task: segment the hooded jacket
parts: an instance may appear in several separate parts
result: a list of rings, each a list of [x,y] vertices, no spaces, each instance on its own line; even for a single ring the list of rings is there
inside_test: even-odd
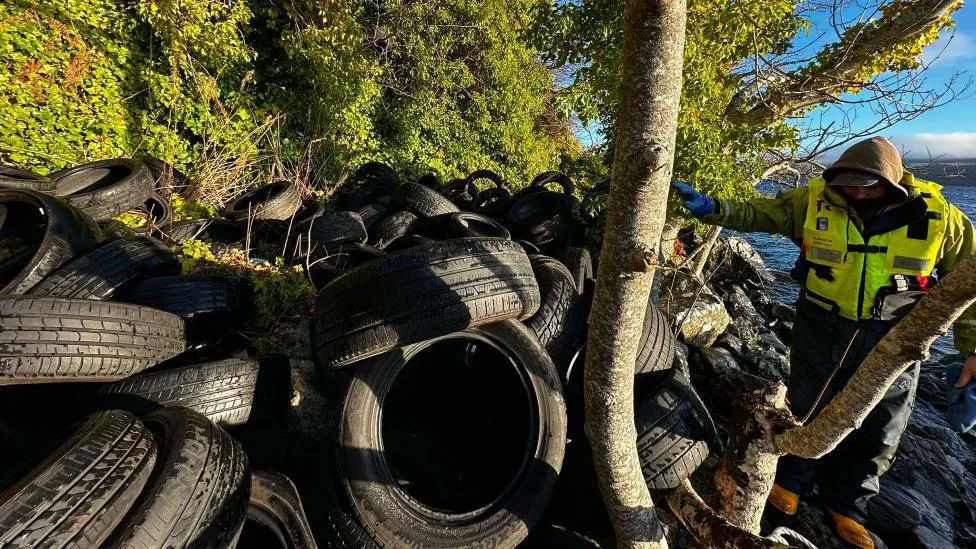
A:
[[[778,194],[774,199],[759,198],[742,203],[719,199],[716,213],[701,217],[702,222],[718,225],[745,232],[763,232],[785,236],[802,246],[810,195],[808,186]],[[935,269],[941,278],[953,271],[961,259],[976,253],[976,240],[972,223],[958,208],[950,204],[945,222],[945,232],[940,249],[936,255]],[[976,305],[965,312],[954,325],[954,343],[959,352],[966,355],[976,350]],[[905,193],[874,214],[872,224],[888,216],[895,215],[899,207],[921,195],[912,174],[899,169],[900,179],[896,186]],[[851,223],[863,234],[866,222],[847,203],[842,194],[828,185],[823,190],[823,197],[831,203],[847,211]],[[861,289],[853,283],[848,291],[857,294]],[[846,167],[865,169],[861,163]],[[887,181],[892,172],[888,171],[883,177]],[[830,169],[837,167],[836,162]]]

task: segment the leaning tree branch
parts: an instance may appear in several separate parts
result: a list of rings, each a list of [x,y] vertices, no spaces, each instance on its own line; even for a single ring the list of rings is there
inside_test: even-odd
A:
[[[702,500],[687,478],[680,486],[667,493],[667,501],[671,510],[702,546],[707,547],[727,549],[788,549],[788,545],[760,537],[732,524],[717,513]]]
[[[787,116],[791,113],[821,104],[838,102],[846,90],[863,87],[868,84],[862,75],[880,54],[899,44],[915,39],[962,5],[963,0],[894,0],[901,3],[900,9],[894,10],[880,18],[846,30],[838,43],[825,49],[816,61],[786,74],[782,84],[766,85],[761,101],[747,103],[741,100],[742,92],[736,95],[737,100],[730,102],[725,114],[732,120],[760,127],[768,125]],[[751,82],[747,87],[757,85]]]

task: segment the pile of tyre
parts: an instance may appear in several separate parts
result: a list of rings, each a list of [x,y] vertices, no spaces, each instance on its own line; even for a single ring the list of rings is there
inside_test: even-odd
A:
[[[0,384],[99,380],[99,409],[61,442],[0,483],[0,545],[29,546],[60,536],[74,546],[234,546],[246,515],[267,525],[286,515],[303,525],[299,492],[282,476],[249,473],[245,451],[222,427],[243,423],[263,391],[253,382],[264,369],[288,370],[279,357],[203,359],[239,348],[231,334],[249,314],[250,290],[242,280],[183,276],[168,246],[193,237],[260,257],[303,265],[317,293],[310,333],[320,383],[342,394],[334,440],[320,441],[333,448],[338,507],[324,517],[308,517],[320,544],[338,547],[440,547],[590,544],[586,523],[593,520],[592,466],[582,429],[586,323],[594,285],[594,264],[583,242],[589,222],[566,175],[547,171],[517,192],[489,170],[443,184],[431,175],[406,183],[380,162],[362,165],[327,203],[304,200],[296,184],[280,180],[242,195],[227,205],[222,218],[172,221],[165,196],[193,185],[161,162],[118,160],[82,166],[43,177],[5,168],[0,177]],[[684,375],[673,368],[674,340],[665,315],[648,305],[635,370],[639,456],[650,489],[673,489],[704,461],[715,436],[710,417]],[[140,235],[98,227],[115,215],[142,210],[148,222]],[[314,544],[305,528],[291,525],[291,545]],[[290,493],[273,506],[275,490]]]

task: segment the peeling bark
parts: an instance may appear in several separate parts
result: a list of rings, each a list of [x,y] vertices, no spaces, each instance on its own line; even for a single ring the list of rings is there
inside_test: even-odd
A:
[[[684,1],[628,1],[624,15],[623,72],[620,91],[620,109],[604,238],[596,289],[590,317],[584,378],[586,417],[585,429],[591,444],[602,494],[615,528],[619,547],[667,548],[667,544],[642,475],[637,454],[633,394],[633,366],[654,270],[653,252],[657,251],[664,222],[672,169],[677,118],[681,88],[686,6]]]
[[[730,549],[787,549],[787,545],[763,538],[734,525],[719,515],[702,500],[689,481],[685,480],[682,485],[668,493],[667,501],[671,510],[704,547]]]
[[[781,383],[776,383],[757,390],[744,393],[734,404],[729,424],[739,426],[730,432],[730,436],[722,462],[714,475],[722,516],[731,523],[747,531],[758,535],[765,502],[774,481],[778,457],[770,441],[774,435],[795,424],[785,404],[786,387]]]

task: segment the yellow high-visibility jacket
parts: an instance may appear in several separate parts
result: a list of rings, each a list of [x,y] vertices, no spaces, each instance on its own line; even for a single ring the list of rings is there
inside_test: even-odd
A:
[[[867,227],[854,209],[849,207],[841,194],[826,185],[821,178],[813,178],[807,186],[783,193],[772,199],[756,199],[745,202],[718,200],[718,212],[701,217],[701,221],[745,232],[762,232],[783,235],[800,243],[803,257],[812,264],[803,282],[802,298],[841,316],[855,320],[877,317],[878,294],[885,295],[906,277],[924,283],[934,269],[941,278],[951,272],[962,258],[976,253],[973,225],[966,215],[942,197],[937,184],[916,179],[907,171],[900,184],[909,194],[905,200],[886,207],[874,216]],[[976,305],[965,312],[954,325],[954,343],[959,352],[966,355],[976,350]]]

